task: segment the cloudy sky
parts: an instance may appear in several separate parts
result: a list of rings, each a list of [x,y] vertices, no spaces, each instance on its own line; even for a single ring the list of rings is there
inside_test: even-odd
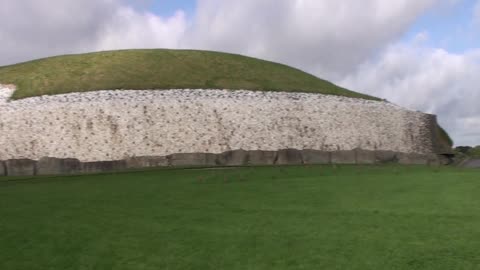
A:
[[[0,0],[0,66],[52,55],[127,48],[189,48],[227,51],[277,61],[297,67],[347,88],[377,96],[411,109],[437,114],[440,122],[451,134],[457,145],[480,145],[480,0],[249,0]]]

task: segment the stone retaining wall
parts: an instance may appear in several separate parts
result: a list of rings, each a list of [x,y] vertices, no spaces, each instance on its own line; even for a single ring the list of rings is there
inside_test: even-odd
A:
[[[66,175],[71,174],[82,174],[123,171],[135,169],[170,167],[186,167],[247,166],[280,165],[349,164],[378,164],[393,163],[413,165],[440,165],[442,161],[437,155],[431,154],[427,155],[419,154],[398,153],[389,151],[373,151],[358,149],[347,151],[332,151],[284,149],[279,151],[255,151],[235,150],[217,154],[207,153],[175,154],[159,157],[136,157],[123,160],[90,162],[82,162],[77,159],[42,158],[38,161],[26,159],[0,161],[0,176]]]
[[[29,98],[14,101],[8,100],[15,88],[0,85],[0,160],[23,159],[39,160],[46,156],[63,159],[74,158],[83,162],[85,171],[94,172],[103,166],[135,167],[141,165],[165,166],[166,160],[155,158],[142,158],[171,156],[168,162],[175,166],[194,165],[214,165],[220,157],[233,165],[260,164],[299,164],[299,152],[284,149],[313,149],[303,153],[305,162],[324,162],[328,156],[311,151],[331,152],[329,159],[336,163],[351,163],[356,160],[348,153],[354,149],[363,149],[371,151],[387,151],[428,155],[436,152],[435,116],[405,109],[391,103],[319,94],[216,90],[189,90],[139,91],[133,90],[101,91]],[[71,161],[65,160],[62,166],[66,171],[78,171]],[[125,160],[127,164],[99,163],[90,162]],[[31,165],[23,160],[21,171],[30,172]],[[369,163],[373,153],[358,154]],[[48,166],[39,166],[38,172],[49,171]],[[248,154],[240,152],[228,153],[233,149],[244,149]],[[206,153],[192,156],[188,153]]]

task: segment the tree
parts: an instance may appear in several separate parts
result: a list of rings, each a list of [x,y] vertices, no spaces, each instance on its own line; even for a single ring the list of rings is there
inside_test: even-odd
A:
[[[465,154],[468,154],[473,148],[469,146],[459,146],[455,148],[455,151]]]

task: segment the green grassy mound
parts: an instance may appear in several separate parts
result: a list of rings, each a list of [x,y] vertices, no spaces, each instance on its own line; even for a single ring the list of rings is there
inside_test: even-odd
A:
[[[217,52],[189,50],[178,50],[153,49],[149,50],[132,50],[112,51],[74,55],[59,56],[27,62],[9,66],[0,67],[0,84],[13,84],[17,86],[17,90],[12,98],[17,99],[42,95],[50,95],[75,92],[116,89],[133,89],[137,90],[152,89],[242,89],[264,91],[281,91],[317,93],[353,97],[374,100],[381,99],[345,89],[297,69],[285,65],[244,56]],[[450,145],[448,134],[440,130],[440,139]]]
[[[268,91],[293,91],[318,93],[370,99],[378,99],[373,97],[348,90],[299,70],[280,64],[239,55],[206,51],[154,49],[156,50],[134,50],[112,51],[75,55],[68,55],[42,59],[10,66],[0,67],[0,84],[14,84],[18,87],[12,98],[16,99],[41,95],[48,95],[75,92],[116,89],[133,89],[137,90],[154,89],[242,89]]]
[[[478,269],[480,244],[480,171],[423,167],[311,166],[307,167],[272,167],[205,170],[170,170],[104,175],[43,178],[32,180],[0,181],[0,269],[64,269],[279,269],[386,269],[425,270]]]

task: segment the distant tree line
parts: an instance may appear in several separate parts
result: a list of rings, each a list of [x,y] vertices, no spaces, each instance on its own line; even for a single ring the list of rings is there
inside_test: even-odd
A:
[[[473,147],[469,146],[461,146],[455,147],[455,152],[459,155],[463,155],[467,157],[479,157],[480,159],[480,145],[478,146]]]

